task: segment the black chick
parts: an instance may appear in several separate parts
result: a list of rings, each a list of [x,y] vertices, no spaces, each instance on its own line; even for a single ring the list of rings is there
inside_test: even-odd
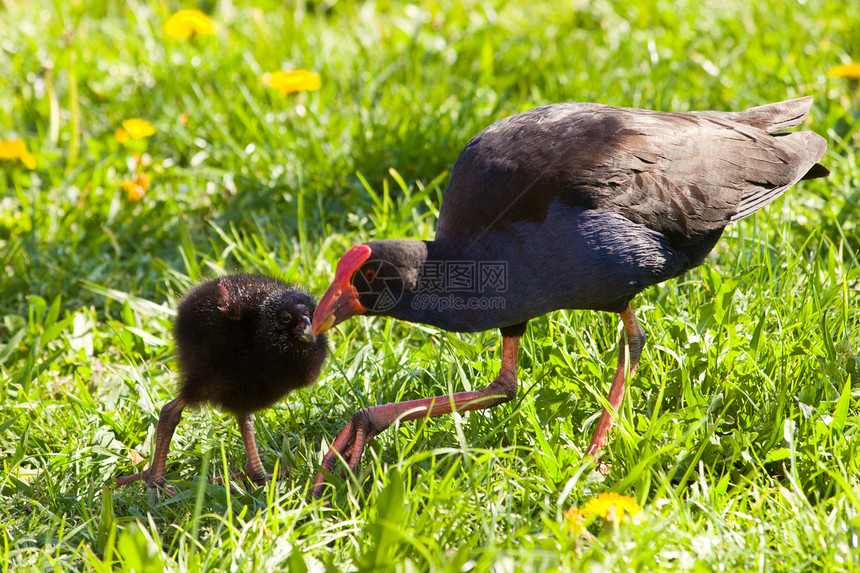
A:
[[[312,296],[277,279],[256,275],[232,275],[208,281],[192,289],[179,304],[174,329],[181,380],[177,397],[162,408],[156,431],[155,446],[151,465],[140,473],[115,479],[116,486],[143,479],[151,489],[158,487],[173,492],[164,477],[169,445],[184,408],[206,402],[235,414],[247,454],[245,473],[254,484],[263,485],[269,477],[263,469],[254,438],[253,412],[270,406],[291,391],[312,384],[318,377],[327,354],[326,335],[312,336],[310,330],[316,303]]]

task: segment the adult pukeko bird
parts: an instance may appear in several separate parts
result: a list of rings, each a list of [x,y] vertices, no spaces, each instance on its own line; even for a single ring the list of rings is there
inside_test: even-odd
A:
[[[117,486],[143,479],[150,489],[161,488],[172,494],[173,488],[164,479],[167,452],[175,429],[186,406],[209,403],[233,413],[236,417],[247,455],[245,473],[254,484],[263,485],[267,478],[256,447],[252,413],[272,405],[292,390],[310,385],[317,379],[327,354],[326,335],[311,335],[311,321],[316,304],[310,295],[280,280],[264,276],[239,274],[213,279],[192,289],[179,304],[174,329],[181,380],[177,397],[162,408],[156,430],[155,445],[151,465],[143,472],[115,479]]]
[[[629,303],[637,293],[699,265],[715,245],[726,226],[763,208],[800,180],[827,176],[829,171],[817,162],[826,150],[826,141],[814,132],[778,132],[799,125],[808,114],[813,99],[809,97],[732,112],[667,113],[586,103],[550,104],[502,119],[475,135],[458,157],[445,193],[433,242],[401,239],[372,241],[353,247],[339,260],[334,280],[320,302],[311,329],[315,335],[356,314],[383,315],[462,333],[500,328],[503,343],[500,374],[486,389],[372,407],[356,412],[322,461],[322,469],[331,472],[340,453],[353,471],[359,463],[366,442],[394,422],[495,406],[515,398],[518,342],[529,320],[557,309],[588,309],[620,313],[624,328],[608,401],[612,408],[603,410],[586,453],[595,454],[604,444],[624,391],[625,374],[635,372],[646,337]],[[321,471],[314,492],[319,495],[325,477]]]

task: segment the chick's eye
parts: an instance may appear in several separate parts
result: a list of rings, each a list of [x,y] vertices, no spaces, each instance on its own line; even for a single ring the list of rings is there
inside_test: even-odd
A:
[[[363,272],[364,276],[368,281],[372,281],[375,277],[377,272],[373,269],[367,269]]]
[[[278,320],[283,323],[290,323],[292,320],[292,315],[287,311],[280,311],[278,315]]]

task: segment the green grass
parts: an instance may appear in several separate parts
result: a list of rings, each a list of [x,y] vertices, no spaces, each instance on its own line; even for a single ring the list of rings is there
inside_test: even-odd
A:
[[[162,25],[179,4],[164,2],[7,1],[0,8],[0,140],[23,139],[38,162],[33,171],[17,161],[0,161],[0,532],[0,570],[262,571],[267,570],[529,571],[603,569],[619,570],[860,571],[860,266],[859,93],[857,83],[825,75],[834,65],[860,59],[860,4],[839,0],[690,2],[600,0],[572,2],[439,2],[203,3],[219,27],[216,36],[180,41],[163,37]],[[197,477],[239,470],[245,457],[233,418],[207,409],[186,413],[173,441],[167,471],[180,494],[155,504],[140,483],[117,489],[112,478],[135,471],[132,450],[148,459],[159,408],[171,398],[175,382],[170,310],[187,287],[206,277],[239,270],[277,274],[321,294],[340,255],[354,243],[377,238],[431,238],[448,172],[467,139],[494,120],[536,105],[559,101],[588,101],[675,111],[742,108],[805,95],[817,98],[806,127],[827,137],[830,179],[805,182],[756,216],[731,227],[703,267],[642,294],[635,302],[650,339],[606,454],[612,470],[604,477],[581,459],[615,365],[618,318],[607,314],[561,311],[532,321],[520,351],[520,389],[517,401],[491,411],[401,424],[372,441],[356,481],[339,480],[327,504],[309,495],[320,457],[355,409],[483,386],[496,374],[500,350],[497,332],[461,336],[385,319],[352,319],[331,335],[332,357],[319,384],[258,415],[258,441],[266,468],[289,467],[292,476],[259,490],[226,491]],[[638,521],[591,527],[591,540],[568,530],[561,513],[604,491],[632,496],[644,508]],[[262,83],[262,73],[302,67],[321,73],[322,89],[283,97]],[[139,143],[119,144],[113,136],[122,119],[148,119],[158,132]],[[130,201],[121,183],[135,175],[135,152],[153,183],[140,201]]]

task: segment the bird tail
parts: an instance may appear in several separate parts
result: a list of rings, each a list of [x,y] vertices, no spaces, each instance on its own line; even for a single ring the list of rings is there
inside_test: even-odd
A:
[[[774,133],[800,125],[808,115],[813,102],[813,96],[807,96],[801,98],[754,107],[735,114],[734,121],[762,129],[768,133]],[[814,163],[799,180],[805,180],[825,177],[830,174],[829,170],[819,163]],[[812,149],[822,148],[818,157],[822,156],[826,148],[826,144],[820,137],[816,137],[817,141],[807,141],[807,148]]]
[[[813,101],[812,95],[801,98],[754,107],[741,112],[735,112],[731,120],[761,129],[770,134],[800,125],[807,116],[811,108]]]
[[[741,112],[730,112],[708,111],[693,112],[713,119],[726,120],[751,126],[771,134],[800,125],[808,115],[813,102],[812,95],[801,98],[753,107]],[[798,144],[799,149],[796,150],[803,159],[798,165],[805,165],[806,169],[801,177],[788,185],[779,187],[780,191],[770,199],[772,200],[797,181],[825,177],[830,174],[829,170],[814,161],[810,164],[805,158],[818,154],[815,159],[819,159],[826,149],[826,142],[818,136],[809,132],[802,132],[794,134],[784,134],[779,137],[793,137],[792,143]],[[739,214],[733,220],[742,218]]]
[[[751,187],[752,192],[743,197],[730,221],[736,221],[746,217],[766,206],[800,180],[829,176],[829,171],[817,162],[823,155],[828,145],[824,138],[813,132],[803,131],[773,135],[772,145],[780,151],[779,156],[784,161],[791,164],[791,169],[777,181],[762,182]]]
[[[774,133],[800,125],[807,116],[813,102],[812,95],[802,98],[753,107],[741,112],[731,112],[707,110],[689,112],[692,114],[705,117],[712,120],[729,121],[751,126],[769,133]]]

